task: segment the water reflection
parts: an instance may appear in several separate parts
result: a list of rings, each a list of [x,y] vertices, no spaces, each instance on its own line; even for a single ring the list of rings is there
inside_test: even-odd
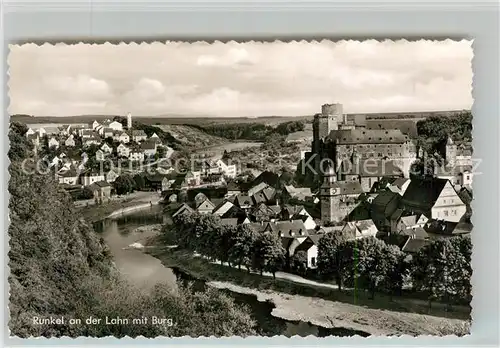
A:
[[[155,232],[147,229],[141,232],[135,231],[138,227],[163,223],[163,217],[161,206],[154,206],[153,208],[139,211],[101,221],[94,224],[94,229],[99,232],[108,245],[113,256],[116,266],[128,280],[141,287],[146,288],[150,288],[159,283],[165,283],[172,287],[176,287],[176,277],[170,269],[163,266],[159,260],[145,253],[141,250],[129,248],[130,245],[134,243],[146,244],[147,239],[155,235]]]
[[[114,258],[115,264],[128,280],[148,290],[158,283],[164,283],[176,289],[177,279],[194,284],[195,291],[201,291],[207,286],[203,281],[195,279],[175,268],[171,269],[163,266],[159,260],[141,250],[127,248],[135,242],[144,245],[146,240],[154,235],[154,231],[144,229],[143,233],[135,231],[138,227],[163,223],[165,219],[161,206],[155,206],[150,209],[143,210],[94,223],[94,229],[101,235],[108,245]],[[253,316],[258,324],[258,334],[266,336],[283,335],[290,337],[295,335],[304,336],[311,335],[321,337],[333,335],[338,336],[351,336],[357,334],[367,337],[366,333],[341,328],[327,329],[305,322],[293,322],[274,317],[271,313],[274,308],[273,302],[259,302],[256,296],[252,295],[235,293],[228,290],[220,290],[232,297],[238,303],[243,304],[250,308]]]

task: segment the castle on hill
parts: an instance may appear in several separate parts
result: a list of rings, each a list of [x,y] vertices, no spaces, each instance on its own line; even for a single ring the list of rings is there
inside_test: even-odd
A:
[[[320,190],[322,222],[340,221],[354,209],[356,199],[361,193],[370,191],[373,186],[383,177],[409,177],[410,167],[417,158],[417,148],[410,138],[399,129],[366,129],[366,118],[362,115],[356,115],[352,121],[344,114],[342,104],[322,104],[322,111],[314,116],[313,127],[313,140],[311,146],[311,151],[306,153],[304,160],[314,167],[317,177],[323,181]]]

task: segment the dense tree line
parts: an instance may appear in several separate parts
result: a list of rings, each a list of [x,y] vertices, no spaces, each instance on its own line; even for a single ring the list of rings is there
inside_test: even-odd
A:
[[[211,135],[234,140],[239,140],[237,139],[246,140],[263,141],[268,137],[274,135],[280,135],[285,136],[291,133],[305,130],[305,123],[302,121],[288,121],[277,125],[276,127],[260,123],[229,123],[227,124],[221,123],[206,125],[187,125],[193,127],[194,127]]]
[[[472,245],[469,237],[455,237],[443,240],[436,240],[425,246],[410,258],[396,246],[388,245],[383,241],[374,237],[348,241],[344,235],[337,233],[329,233],[320,239],[318,247],[318,271],[324,279],[334,279],[340,290],[345,287],[369,291],[372,299],[376,292],[386,293],[392,295],[401,293],[405,281],[409,281],[415,291],[427,293],[430,307],[432,301],[441,300],[447,303],[458,302],[470,302],[471,288],[470,280],[472,269],[470,265]]]
[[[443,154],[444,149],[447,139],[451,136],[454,141],[472,141],[472,115],[470,111],[466,111],[453,116],[432,116],[417,122],[418,144],[429,154],[439,153]]]
[[[213,260],[239,267],[244,266],[249,270],[255,270],[261,273],[265,271],[270,272],[275,276],[275,272],[282,269],[285,261],[285,251],[278,236],[271,233],[255,233],[246,223],[235,226],[223,224],[217,215],[192,213],[193,214],[181,214],[175,217],[173,225],[166,225],[164,229],[165,237],[170,240],[169,234],[173,233],[179,247],[196,252]]]
[[[157,286],[153,291],[139,289],[121,280],[121,276],[113,264],[109,250],[103,239],[97,235],[90,224],[80,217],[73,205],[70,195],[60,188],[53,176],[24,171],[20,161],[33,155],[28,144],[23,137],[23,127],[12,126],[9,135],[12,151],[8,152],[11,163],[9,168],[10,178],[8,189],[10,194],[9,209],[10,224],[8,228],[10,250],[8,254],[10,273],[8,280],[10,287],[9,309],[10,313],[9,329],[13,335],[25,338],[32,336],[58,337],[65,336],[73,337],[86,336],[96,337],[113,336],[117,337],[132,336],[156,337],[160,335],[171,336],[242,336],[255,334],[255,323],[246,308],[235,304],[232,299],[214,289],[195,293],[190,288],[179,285],[177,291],[166,285]],[[172,319],[174,326],[154,325],[150,319],[146,325],[106,325],[105,316],[127,318],[155,317]],[[62,317],[66,319],[64,324],[35,324],[34,318]],[[102,319],[97,325],[86,325],[84,320],[90,316]],[[69,318],[83,319],[83,324],[69,325]]]

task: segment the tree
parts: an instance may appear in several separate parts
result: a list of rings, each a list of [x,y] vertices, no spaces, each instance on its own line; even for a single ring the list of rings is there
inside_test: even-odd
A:
[[[125,174],[116,178],[116,179],[113,184],[117,194],[120,195],[129,193],[133,192],[135,184],[134,180],[132,179],[130,175]]]
[[[232,263],[237,265],[239,270],[243,264],[250,270],[251,261],[252,255],[252,248],[254,243],[257,238],[257,234],[246,224],[241,224],[237,226],[235,233],[232,236],[232,240],[231,242],[232,246],[229,252],[229,261]]]
[[[341,252],[340,245],[347,239],[342,233],[327,233],[318,241],[318,257],[317,268],[319,273],[326,279],[336,278],[335,279],[340,291],[342,287],[342,264],[343,258]]]
[[[135,188],[140,191],[142,191],[144,190],[146,185],[144,177],[140,174],[136,174],[133,178],[135,183]]]
[[[217,229],[214,238],[214,242],[215,246],[214,248],[216,257],[222,264],[225,262],[230,262],[229,252],[233,246],[234,240],[235,242],[234,236],[238,227],[229,225],[222,225]]]
[[[275,279],[275,273],[282,268],[285,257],[285,251],[281,243],[281,239],[275,234],[269,233],[265,233],[259,235],[255,241],[252,252],[252,264],[254,268],[259,270],[262,275],[262,271],[270,271]]]
[[[301,250],[299,251],[298,251],[292,256],[291,261],[291,269],[296,273],[300,275],[305,275],[307,271],[308,267],[308,263],[307,252],[302,250]]]
[[[28,129],[26,125],[16,122],[11,122],[8,135],[10,143],[10,147],[8,151],[8,158],[12,161],[16,161],[24,159],[30,157],[33,146],[31,142],[26,138],[26,133]]]
[[[468,271],[467,262],[468,251],[466,246],[468,242],[452,241],[447,239],[445,240],[437,240],[422,248],[412,259],[411,268],[412,282],[415,290],[420,291],[427,291],[429,295],[429,309],[431,308],[433,299],[443,299],[449,304],[451,299],[458,297],[461,294],[467,293],[468,289],[467,283],[467,279],[471,279]]]

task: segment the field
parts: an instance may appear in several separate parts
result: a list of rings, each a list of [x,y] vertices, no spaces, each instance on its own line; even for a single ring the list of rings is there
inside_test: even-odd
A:
[[[140,120],[141,123],[153,125],[178,125],[189,124],[204,125],[218,123],[262,123],[271,125],[275,125],[283,122],[301,120],[312,121],[313,115],[288,116],[243,117],[198,117],[179,115],[166,115],[156,116],[147,116],[133,115],[135,120]],[[58,123],[62,124],[77,123],[87,123],[95,120],[100,121],[117,116],[117,115],[88,115],[57,117],[48,116],[38,117],[27,115],[13,115],[10,120],[25,123]],[[370,113],[363,114],[367,120],[417,120],[433,116],[451,116],[464,110],[458,110],[454,111],[439,111],[417,112]],[[349,114],[351,117],[357,114]]]
[[[170,133],[173,137],[180,141],[186,146],[193,148],[202,148],[220,145],[227,143],[227,139],[221,138],[207,134],[193,127],[186,126],[182,125],[161,125],[156,126],[166,132]]]

